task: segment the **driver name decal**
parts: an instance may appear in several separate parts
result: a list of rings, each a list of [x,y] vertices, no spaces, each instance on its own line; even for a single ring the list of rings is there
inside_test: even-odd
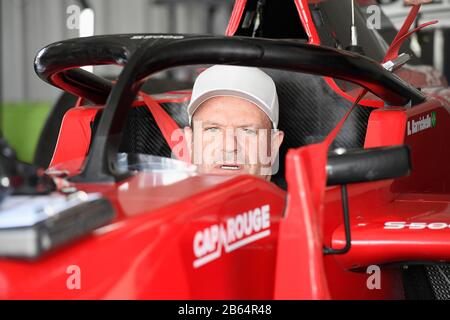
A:
[[[417,120],[408,120],[407,123],[407,135],[409,136],[425,130],[430,128],[434,128],[436,125],[436,112],[432,112],[422,116]]]
[[[196,232],[193,241],[193,251],[196,258],[193,263],[194,268],[198,268],[206,264],[219,258],[223,252],[228,253],[270,235],[270,205],[264,205],[241,214],[236,215],[227,219],[224,223],[215,224],[204,229]]]

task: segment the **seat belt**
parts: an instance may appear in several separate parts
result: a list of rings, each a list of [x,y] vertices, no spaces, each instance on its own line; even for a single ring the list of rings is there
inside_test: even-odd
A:
[[[165,140],[169,146],[171,150],[173,155],[180,160],[190,163],[190,159],[185,137],[183,131],[169,114],[162,108],[160,104],[153,99],[150,95],[141,92],[138,94],[142,97],[145,104],[152,115]]]

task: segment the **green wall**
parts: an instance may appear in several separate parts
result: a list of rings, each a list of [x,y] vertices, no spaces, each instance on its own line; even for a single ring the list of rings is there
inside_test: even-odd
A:
[[[6,103],[0,105],[1,117],[1,129],[8,142],[16,151],[19,159],[26,162],[32,162],[37,142],[42,128],[46,120],[47,116],[52,104],[49,102],[23,102],[19,103]]]

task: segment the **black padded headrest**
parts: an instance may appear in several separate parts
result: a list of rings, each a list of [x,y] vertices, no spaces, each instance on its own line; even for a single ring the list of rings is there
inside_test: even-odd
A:
[[[266,73],[270,75],[276,84],[279,101],[279,129],[284,131],[285,135],[283,143],[280,149],[280,167],[278,173],[271,179],[281,186],[285,184],[284,180],[285,176],[284,163],[286,154],[289,149],[323,141],[324,139],[339,122],[352,105],[349,101],[337,94],[325,81],[323,77],[280,70],[264,69]],[[330,148],[342,147],[348,149],[363,148],[368,120],[372,108],[357,107],[349,117]]]

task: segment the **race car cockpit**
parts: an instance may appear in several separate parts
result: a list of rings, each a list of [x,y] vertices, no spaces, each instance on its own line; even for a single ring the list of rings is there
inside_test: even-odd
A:
[[[40,77],[50,83],[98,104],[107,103],[105,107],[76,108],[71,112],[77,114],[73,122],[66,114],[52,161],[52,165],[74,158],[87,156],[83,171],[76,178],[89,180],[116,179],[115,156],[118,152],[141,153],[169,157],[171,150],[153,110],[159,106],[150,106],[140,100],[133,101],[140,85],[150,74],[177,66],[214,63],[248,65],[264,68],[275,81],[280,98],[280,128],[285,131],[286,140],[280,154],[282,158],[288,149],[321,141],[331,130],[351,106],[351,102],[339,96],[325,84],[320,76],[329,76],[361,85],[391,104],[403,105],[410,101],[423,99],[422,94],[394,76],[371,59],[350,53],[339,52],[334,49],[289,41],[275,42],[270,40],[233,37],[196,37],[181,35],[166,36],[152,35],[121,35],[112,37],[103,36],[59,42],[44,48],[37,56],[35,66]],[[335,141],[335,146],[350,149],[361,148],[364,144],[370,108],[357,108],[345,125]],[[153,97],[157,103],[179,128],[187,125],[186,105],[189,101],[188,92],[172,92],[172,99]],[[123,63],[127,61],[118,81],[114,86],[105,80],[84,71],[74,68],[88,64]],[[73,130],[89,132],[84,142],[69,143],[76,136]],[[284,171],[282,167],[274,181],[283,186]],[[65,126],[80,126],[80,117],[85,119],[84,130],[73,128],[66,130]],[[74,49],[70,57],[66,56],[68,46]],[[80,146],[77,151],[74,145]]]
[[[279,154],[279,167],[277,173],[272,177],[272,181],[282,188],[286,189],[284,161],[286,154],[289,149],[322,141],[348,110],[351,106],[351,102],[340,96],[329,87],[321,77],[307,74],[265,68],[264,71],[271,76],[276,85],[280,104],[279,117],[279,127],[286,135]],[[128,113],[123,135],[118,151],[129,154],[140,154],[155,155],[170,158],[172,152],[147,105],[142,104],[131,109]],[[354,110],[332,145],[332,149],[343,148],[349,150],[363,148],[370,112],[375,108],[362,106]],[[160,105],[174,120],[179,127],[183,128],[189,125],[186,109],[189,102],[189,87],[187,91],[177,91],[167,94],[158,94],[153,97]],[[99,110],[96,114],[91,127],[93,134],[98,126],[103,110]]]

